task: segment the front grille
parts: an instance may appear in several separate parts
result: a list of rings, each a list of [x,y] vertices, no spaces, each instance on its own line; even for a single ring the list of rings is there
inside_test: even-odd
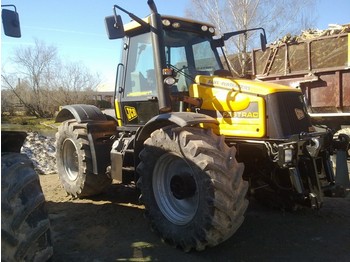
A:
[[[298,134],[302,132],[310,132],[311,123],[305,107],[303,101],[301,93],[291,92],[283,92],[281,93],[276,93],[266,96],[267,125],[267,133],[268,137],[272,138],[281,139],[285,139],[291,136],[291,135]]]

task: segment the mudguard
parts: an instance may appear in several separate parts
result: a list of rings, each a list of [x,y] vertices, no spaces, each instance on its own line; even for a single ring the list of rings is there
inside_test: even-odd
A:
[[[166,113],[155,116],[148,121],[144,127],[139,129],[136,135],[135,148],[135,155],[138,155],[141,150],[143,146],[143,142],[149,137],[151,133],[157,129],[173,124],[177,125],[181,127],[198,125],[203,123],[207,124],[218,125],[219,123],[216,119],[204,114],[189,112],[169,112],[171,113]],[[134,158],[136,159],[135,167],[138,163],[138,158]]]
[[[95,106],[91,105],[81,104],[76,104],[74,105],[67,105],[62,107],[62,108],[56,117],[55,122],[61,122],[66,121],[66,120],[75,118],[79,124],[80,123],[91,121],[107,120],[106,116],[102,113],[100,109]]]
[[[56,117],[55,122],[63,122],[70,119],[75,119],[79,123],[87,123],[86,128],[87,128],[89,145],[90,145],[91,154],[93,169],[93,174],[103,174],[106,172],[106,168],[110,165],[110,152],[113,142],[111,138],[117,134],[117,122],[104,114],[103,114],[101,110],[95,106],[91,105],[80,104],[71,105],[63,106],[61,110]]]
[[[204,123],[218,125],[219,123],[216,119],[204,114],[189,112],[172,112],[170,113],[166,113],[158,115],[149,120],[143,128],[142,128],[137,136],[137,141],[143,141],[155,130],[160,128],[171,124],[175,124],[181,127],[197,125],[198,124]]]

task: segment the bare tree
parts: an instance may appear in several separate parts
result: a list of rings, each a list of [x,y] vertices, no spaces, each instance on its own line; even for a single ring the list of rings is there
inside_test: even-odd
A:
[[[9,90],[2,90],[1,93],[1,115],[9,114],[10,115],[14,115],[15,109],[18,106],[19,102],[16,96]]]
[[[28,114],[33,115],[40,117],[40,115],[36,109],[36,104],[31,104],[32,97],[32,93],[27,85],[22,85],[19,77],[17,84],[13,84],[17,82],[14,81],[12,77],[8,75],[2,74],[2,87],[4,87],[1,92],[2,94],[2,102],[9,106],[6,110],[14,114],[18,104],[22,105],[25,109]],[[9,96],[9,90],[13,94]]]
[[[39,117],[52,117],[60,105],[76,103],[85,103],[89,100],[91,100],[92,92],[96,87],[100,81],[98,75],[91,74],[88,69],[82,64],[78,62],[69,62],[63,63],[59,58],[56,46],[50,46],[39,40],[35,40],[35,45],[28,47],[15,50],[15,54],[11,59],[16,68],[16,72],[10,75],[2,74],[2,86],[12,91],[18,99],[25,107],[29,114]]]
[[[190,5],[186,12],[187,16],[210,22],[214,24],[219,34],[227,32],[252,28],[261,27],[265,28],[267,34],[268,42],[273,41],[289,33],[294,34],[303,29],[311,27],[315,21],[313,12],[312,11],[316,0],[190,0]],[[226,54],[235,54],[230,66],[235,73],[240,76],[246,76],[248,69],[248,62],[250,58],[247,52],[256,44],[257,37],[253,38],[250,32],[228,40]]]
[[[86,103],[92,99],[92,95],[98,85],[100,81],[98,74],[93,74],[84,66],[78,62],[70,62],[62,66],[61,64],[60,68],[59,73],[55,80],[52,84],[57,92],[56,101],[59,105],[64,105],[78,103]]]
[[[12,77],[2,74],[2,80],[6,87],[10,89],[17,96],[20,101],[26,108],[29,113],[38,117],[46,117],[50,116],[50,110],[46,107],[49,105],[48,94],[50,90],[46,80],[50,78],[50,72],[54,70],[55,63],[58,59],[56,47],[47,45],[43,42],[36,39],[34,45],[26,48],[19,48],[15,50],[15,54],[10,60],[15,64],[17,72],[14,73]],[[18,79],[18,82],[10,79]]]

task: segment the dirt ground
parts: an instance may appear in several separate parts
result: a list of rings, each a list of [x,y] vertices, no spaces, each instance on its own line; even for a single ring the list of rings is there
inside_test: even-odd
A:
[[[134,188],[117,184],[113,184],[106,193],[97,197],[88,199],[72,199],[67,196],[60,183],[57,175],[42,175],[40,178],[45,197],[51,222],[54,251],[53,261],[183,261],[328,261],[350,261],[350,195],[346,198],[326,198],[323,209],[316,211],[306,209],[290,213],[269,209],[251,201],[247,212],[245,222],[232,238],[218,246],[201,252],[195,252],[185,253],[162,242],[160,238],[151,231],[146,219],[143,217],[144,207],[138,203],[138,194]]]

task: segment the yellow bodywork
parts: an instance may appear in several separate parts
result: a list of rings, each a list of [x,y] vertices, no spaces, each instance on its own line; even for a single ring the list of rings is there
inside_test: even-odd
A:
[[[240,79],[226,78],[200,75],[195,78],[195,84],[191,85],[189,89],[189,96],[202,99],[201,109],[215,112],[217,120],[219,121],[219,126],[213,129],[218,134],[229,136],[254,137],[264,137],[266,134],[266,108],[264,96],[278,92],[301,92],[300,90],[280,85],[262,82]]]
[[[127,34],[132,31],[141,27],[141,26],[138,22],[134,21],[132,21],[128,23],[123,25],[124,26],[124,30],[126,33]],[[147,17],[142,19],[142,20],[148,24],[150,24],[150,16]]]
[[[120,110],[120,101],[119,103],[118,99],[115,99],[115,111],[118,124],[118,126],[122,126],[122,118]]]

